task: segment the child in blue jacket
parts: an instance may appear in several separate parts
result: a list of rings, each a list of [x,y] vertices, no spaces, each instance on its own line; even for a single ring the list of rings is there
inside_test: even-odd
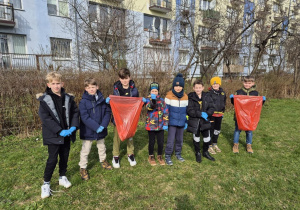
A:
[[[171,158],[172,152],[173,154],[174,142],[175,142],[175,155],[178,160],[182,162],[185,161],[182,157],[181,154],[183,142],[183,133],[187,126],[187,118],[186,120],[188,101],[188,96],[184,92],[184,80],[182,74],[179,73],[174,79],[172,86],[172,90],[167,93],[165,100],[165,102],[169,111],[169,120],[168,133],[167,144],[165,150],[165,160],[168,165],[173,165]],[[176,138],[176,143],[175,140]]]
[[[105,169],[111,170],[112,169],[111,165],[107,162],[106,157],[106,149],[104,139],[107,135],[107,127],[110,121],[111,115],[111,109],[106,103],[102,93],[98,90],[98,86],[96,81],[93,77],[85,80],[84,84],[85,86],[85,91],[79,104],[79,108],[81,120],[80,127],[80,137],[83,141],[82,142],[82,148],[80,154],[80,163],[79,161],[81,179],[86,180],[90,179],[87,170],[88,156],[90,152],[93,141],[97,140],[97,145],[100,163],[101,167]]]
[[[162,157],[164,140],[164,130],[168,130],[168,109],[163,99],[161,97],[160,99],[159,91],[159,87],[158,83],[154,82],[150,84],[150,95],[147,99],[146,107],[147,109],[147,116],[146,121],[145,128],[148,132],[149,138],[149,147],[148,145],[149,156],[148,160],[151,166],[155,166],[156,164],[154,154],[155,137],[157,138],[158,150],[157,155],[157,159],[160,165],[165,165],[165,162]]]

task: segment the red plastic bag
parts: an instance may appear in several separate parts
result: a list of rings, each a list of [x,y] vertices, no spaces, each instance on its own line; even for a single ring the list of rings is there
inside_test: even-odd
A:
[[[117,130],[121,141],[123,141],[134,136],[136,131],[141,111],[143,105],[142,98],[140,97],[126,97],[120,96],[110,95],[110,104],[113,114],[116,125]]]
[[[261,96],[252,96],[238,95],[234,95],[234,104],[235,112],[239,131],[240,130],[247,131],[251,131],[255,130],[257,126],[260,119],[260,116],[262,107],[263,97]]]

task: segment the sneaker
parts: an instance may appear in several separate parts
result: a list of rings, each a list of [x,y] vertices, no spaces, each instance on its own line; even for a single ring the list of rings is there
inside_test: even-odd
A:
[[[217,144],[215,144],[212,146],[215,151],[219,153],[222,151],[218,148]]]
[[[251,144],[247,144],[247,152],[252,154],[253,152],[252,145]]]
[[[51,193],[50,190],[51,192],[50,188],[50,184],[43,184],[41,187],[41,198],[43,199],[49,197],[50,197]]]
[[[238,143],[234,143],[233,149],[233,153],[239,153],[239,147],[238,149],[239,144]]]
[[[155,160],[154,155],[149,155],[148,162],[149,162],[151,166],[155,166],[156,165],[156,161]]]
[[[216,153],[211,145],[210,144],[208,151],[210,154],[216,154]]]
[[[215,161],[215,160],[211,155],[210,157],[210,153],[207,151],[203,153],[203,157],[207,158],[208,160]]]
[[[201,163],[202,162],[201,158],[201,154],[202,153],[198,152],[194,155],[196,155],[196,162]]]
[[[102,161],[104,162],[100,162],[101,167],[107,170],[112,170],[112,166],[107,162],[107,160]]]
[[[157,155],[157,159],[160,165],[165,165],[165,161],[163,160],[162,155]]]
[[[71,183],[69,181],[66,176],[62,176],[59,180],[59,185],[64,186],[66,188],[67,188],[71,187]]]
[[[86,169],[82,168],[80,168],[80,171],[81,179],[87,181],[85,180],[89,180],[89,178],[88,171]]]
[[[171,156],[165,156],[165,160],[168,166],[169,165],[173,165],[173,163],[171,159]]]
[[[113,158],[112,162],[113,168],[120,168],[120,165],[119,158],[120,157],[116,156],[114,157]]]
[[[185,161],[184,158],[182,158],[181,154],[177,154],[179,155],[176,155],[176,157],[180,162],[184,162]]]
[[[135,166],[137,164],[135,158],[133,154],[132,154],[128,156],[128,160],[131,166]]]

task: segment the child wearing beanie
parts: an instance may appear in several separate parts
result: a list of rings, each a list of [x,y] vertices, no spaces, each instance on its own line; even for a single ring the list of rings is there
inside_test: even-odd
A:
[[[217,145],[219,135],[221,131],[221,127],[222,119],[224,114],[226,102],[226,94],[221,87],[221,78],[219,77],[213,77],[210,81],[211,86],[209,89],[214,104],[215,110],[211,118],[212,123],[211,124],[210,134],[211,138],[212,145],[210,145],[208,150],[210,154],[216,154],[216,152],[221,152],[221,151]]]
[[[176,77],[174,78],[172,86],[172,90],[167,93],[165,100],[165,102],[169,111],[169,118],[168,133],[167,144],[165,150],[165,160],[168,165],[173,165],[171,158],[172,152],[173,154],[174,142],[175,142],[175,155],[177,159],[181,162],[185,161],[184,160],[181,155],[182,148],[183,142],[183,133],[187,126],[186,112],[188,104],[188,96],[184,92],[184,79],[182,74],[178,73]],[[176,143],[175,140],[176,138]]]
[[[167,109],[164,99],[160,98],[159,91],[159,87],[158,83],[152,82],[149,89],[150,93],[147,99],[146,103],[147,113],[145,128],[148,132],[149,138],[149,147],[148,145],[149,156],[148,160],[151,166],[155,166],[156,164],[154,153],[155,137],[157,138],[158,150],[157,155],[157,159],[160,165],[165,165],[165,162],[162,157],[164,140],[164,130],[168,130],[168,107]]]

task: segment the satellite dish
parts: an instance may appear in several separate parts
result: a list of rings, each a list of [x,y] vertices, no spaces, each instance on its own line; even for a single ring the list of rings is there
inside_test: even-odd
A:
[[[155,28],[158,29],[159,29],[160,25],[160,18],[155,18],[154,25]]]

